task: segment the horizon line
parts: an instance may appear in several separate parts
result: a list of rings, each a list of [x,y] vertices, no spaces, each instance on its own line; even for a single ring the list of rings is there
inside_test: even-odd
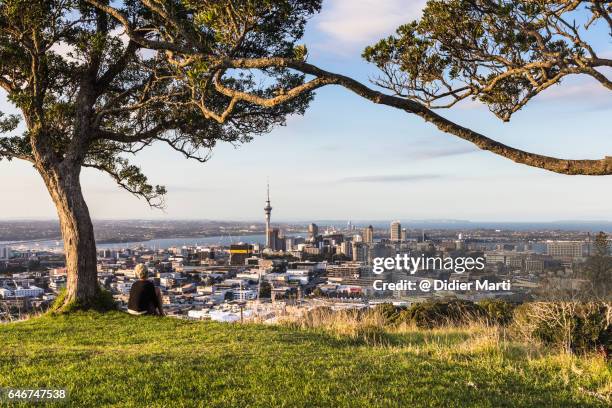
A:
[[[299,224],[316,222],[327,223],[345,223],[358,224],[375,222],[376,223],[391,222],[397,220],[404,223],[409,223],[411,222],[420,223],[516,223],[521,224],[542,223],[612,223],[612,220],[600,219],[567,219],[545,220],[512,220],[488,219],[484,220],[441,218],[405,219],[395,217],[387,219],[370,219],[366,218],[360,219],[333,219],[335,218],[323,219],[314,218],[310,219],[282,219],[274,221],[277,223],[294,223]],[[220,219],[189,217],[187,218],[92,218],[92,221],[113,221],[118,222],[135,221],[158,222],[186,222],[190,221],[199,222],[217,222],[240,223],[258,223],[265,224],[265,221],[252,219]],[[29,221],[48,221],[59,222],[58,218],[46,217],[10,217],[6,218],[0,218],[0,222]]]

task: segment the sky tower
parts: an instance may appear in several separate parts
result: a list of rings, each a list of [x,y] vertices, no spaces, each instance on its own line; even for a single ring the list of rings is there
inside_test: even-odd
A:
[[[270,203],[269,184],[268,182],[267,185],[267,197],[266,206],[264,207],[265,215],[265,220],[266,224],[265,228],[266,240],[266,248],[270,248],[270,232],[271,230],[270,225],[270,221],[272,208]]]

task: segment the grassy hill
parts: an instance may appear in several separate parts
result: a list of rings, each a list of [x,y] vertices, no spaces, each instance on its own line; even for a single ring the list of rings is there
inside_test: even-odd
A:
[[[226,407],[269,406],[306,407],[323,406],[348,407],[403,406],[460,407],[471,406],[494,407],[569,407],[608,406],[606,400],[612,391],[612,367],[601,359],[548,354],[517,345],[503,345],[486,333],[462,329],[418,330],[387,334],[382,337],[346,337],[318,330],[305,330],[282,326],[246,325],[180,321],[171,318],[137,317],[115,312],[102,315],[94,313],[78,313],[66,316],[47,316],[0,326],[0,387],[51,388],[66,387],[69,391],[70,406],[157,406],[161,407],[200,406]]]

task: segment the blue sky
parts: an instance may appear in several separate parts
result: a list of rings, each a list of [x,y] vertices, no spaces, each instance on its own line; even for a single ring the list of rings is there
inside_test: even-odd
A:
[[[326,88],[319,91],[308,112],[303,116],[290,118],[287,125],[237,148],[226,144],[216,148],[210,161],[204,165],[190,161],[160,145],[143,152],[137,159],[153,183],[166,185],[169,191],[166,211],[148,209],[146,203],[117,188],[108,177],[90,170],[83,170],[82,180],[92,218],[192,218],[248,220],[263,219],[266,179],[270,180],[274,220],[347,219],[466,219],[480,221],[535,221],[600,219],[611,220],[612,177],[563,176],[516,164],[493,154],[477,150],[469,143],[443,133],[415,116],[370,103],[340,88]],[[508,123],[503,123],[481,106],[468,102],[441,113],[455,121],[509,145],[538,153],[570,158],[601,158],[612,153],[612,97],[591,78],[574,78],[540,95]],[[376,74],[376,69],[360,59],[361,49],[395,30],[397,25],[419,16],[423,1],[373,0],[325,0],[323,12],[309,23],[305,42],[309,49],[309,60],[323,68],[348,74],[364,81]],[[39,177],[28,163],[0,162],[0,218],[55,218],[55,210]],[[598,30],[597,49],[606,56],[612,56],[610,38],[602,28]],[[8,111],[7,102],[0,98],[0,110]]]

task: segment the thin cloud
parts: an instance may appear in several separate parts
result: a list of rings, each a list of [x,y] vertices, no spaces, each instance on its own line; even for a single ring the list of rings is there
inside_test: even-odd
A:
[[[412,160],[423,160],[454,156],[463,155],[473,153],[480,151],[481,150],[477,148],[472,146],[459,146],[455,147],[452,147],[435,149],[421,152],[417,152],[412,158]]]
[[[190,186],[168,186],[167,189],[169,194],[173,193],[196,193],[217,192],[225,190],[222,188],[208,186],[206,187]]]
[[[346,148],[341,145],[337,144],[325,144],[327,145],[322,145],[317,147],[316,149],[323,152],[335,152],[340,151],[345,149]]]
[[[384,153],[384,157],[389,157],[400,158],[404,162],[408,156],[411,162],[422,161],[466,155],[483,151],[471,144],[464,142],[456,142],[449,146],[449,143],[432,137],[423,136],[412,142],[407,141],[402,143],[401,148],[390,145],[383,149]],[[383,153],[378,154],[383,156]]]
[[[564,100],[573,101],[577,100],[592,101],[595,99],[605,101],[609,101],[610,92],[600,83],[593,80],[587,81],[583,80],[576,83],[570,84],[560,84],[552,87],[543,92],[539,96],[541,100]]]
[[[400,25],[419,18],[426,1],[422,0],[329,0],[324,3],[322,11],[315,23],[316,28],[334,40],[336,49],[341,50],[343,45],[353,48],[357,46],[364,46],[392,33]]]
[[[429,180],[440,179],[444,177],[444,176],[437,174],[406,175],[402,174],[392,174],[390,175],[382,175],[360,176],[348,177],[340,179],[339,182],[344,183],[384,183],[407,182],[415,182]]]

